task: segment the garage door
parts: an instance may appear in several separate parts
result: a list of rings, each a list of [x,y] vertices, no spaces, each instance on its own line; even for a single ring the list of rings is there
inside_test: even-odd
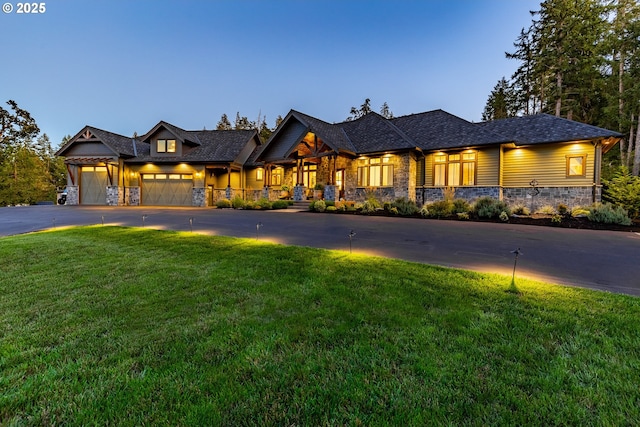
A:
[[[141,199],[142,205],[171,206],[192,206],[192,196],[193,178],[191,174],[142,174],[143,183]]]
[[[108,183],[108,179],[106,167],[83,166],[81,170],[81,186],[80,203],[84,205],[106,205],[106,190]]]

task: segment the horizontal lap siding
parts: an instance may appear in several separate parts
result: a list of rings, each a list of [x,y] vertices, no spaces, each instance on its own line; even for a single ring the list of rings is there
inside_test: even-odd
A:
[[[588,143],[573,143],[561,145],[556,144],[533,147],[527,147],[504,150],[503,183],[504,187],[528,187],[533,179],[537,180],[540,187],[566,186],[587,186],[593,184],[594,160],[595,156],[593,144]],[[572,155],[586,155],[586,172],[584,177],[567,177],[566,158]]]
[[[500,167],[500,147],[492,147],[487,149],[477,150],[477,163],[476,186],[494,186],[499,185]],[[429,186],[433,186],[434,160],[434,154],[430,153],[425,157],[424,164],[424,185]],[[457,153],[459,151],[451,151],[446,154]]]

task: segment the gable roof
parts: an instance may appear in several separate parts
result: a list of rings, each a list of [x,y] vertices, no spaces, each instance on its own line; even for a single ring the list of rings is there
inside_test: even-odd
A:
[[[541,113],[533,115],[496,120],[475,124],[479,128],[504,135],[514,141],[516,145],[524,145],[554,143],[582,140],[591,140],[622,137],[621,133],[547,114]]]
[[[86,133],[87,131],[116,155],[123,157],[135,157],[139,151],[144,149],[144,144],[134,138],[121,135],[90,126],[86,126],[60,148],[55,154],[57,156],[64,156],[64,153],[73,145],[77,142],[93,141],[91,140],[83,140],[82,138]]]
[[[212,130],[188,131],[163,121],[161,121],[141,138],[145,141],[143,149],[138,151],[137,157],[128,160],[127,163],[147,162],[164,163],[187,162],[207,162],[228,163],[236,161],[249,142],[254,139],[257,146],[261,144],[256,130]],[[151,156],[151,147],[149,141],[152,135],[162,128],[166,128],[182,142],[192,145],[191,149],[187,150],[180,156]]]

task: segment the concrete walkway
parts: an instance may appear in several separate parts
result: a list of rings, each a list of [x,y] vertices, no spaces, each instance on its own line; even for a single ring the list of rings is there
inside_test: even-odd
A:
[[[255,238],[258,231],[260,239],[285,244],[344,250],[349,250],[349,232],[354,230],[353,247],[354,252],[404,259],[417,262],[512,275],[514,255],[510,252],[520,247],[523,254],[518,261],[517,277],[529,277],[555,283],[584,287],[640,296],[640,236],[636,233],[568,229],[520,225],[363,216],[301,212],[292,210],[270,211],[238,211],[227,209],[189,208],[48,206],[0,207],[0,237],[63,226],[98,224],[115,224],[127,226],[144,226],[151,228],[176,230],[241,237]]]

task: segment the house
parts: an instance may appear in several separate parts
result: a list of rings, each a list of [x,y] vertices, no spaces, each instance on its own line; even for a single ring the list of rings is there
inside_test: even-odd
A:
[[[472,123],[441,110],[437,110],[388,119],[373,112],[353,121],[330,123],[291,109],[268,141],[261,143],[255,131],[187,131],[162,121],[141,138],[129,138],[87,126],[56,153],[65,157],[68,169],[68,204],[211,206],[218,199],[239,196],[246,199],[278,198],[283,185],[293,188],[294,199],[303,200],[312,196],[310,191],[318,184],[324,186],[324,199],[361,201],[372,195],[383,201],[404,197],[420,204],[441,199],[445,188],[455,188],[455,197],[473,200],[484,195],[504,200],[511,204],[529,204],[534,196],[536,205],[565,203],[570,206],[588,205],[601,199],[600,171],[603,153],[612,148],[622,136],[616,132],[544,114],[477,123]]]

